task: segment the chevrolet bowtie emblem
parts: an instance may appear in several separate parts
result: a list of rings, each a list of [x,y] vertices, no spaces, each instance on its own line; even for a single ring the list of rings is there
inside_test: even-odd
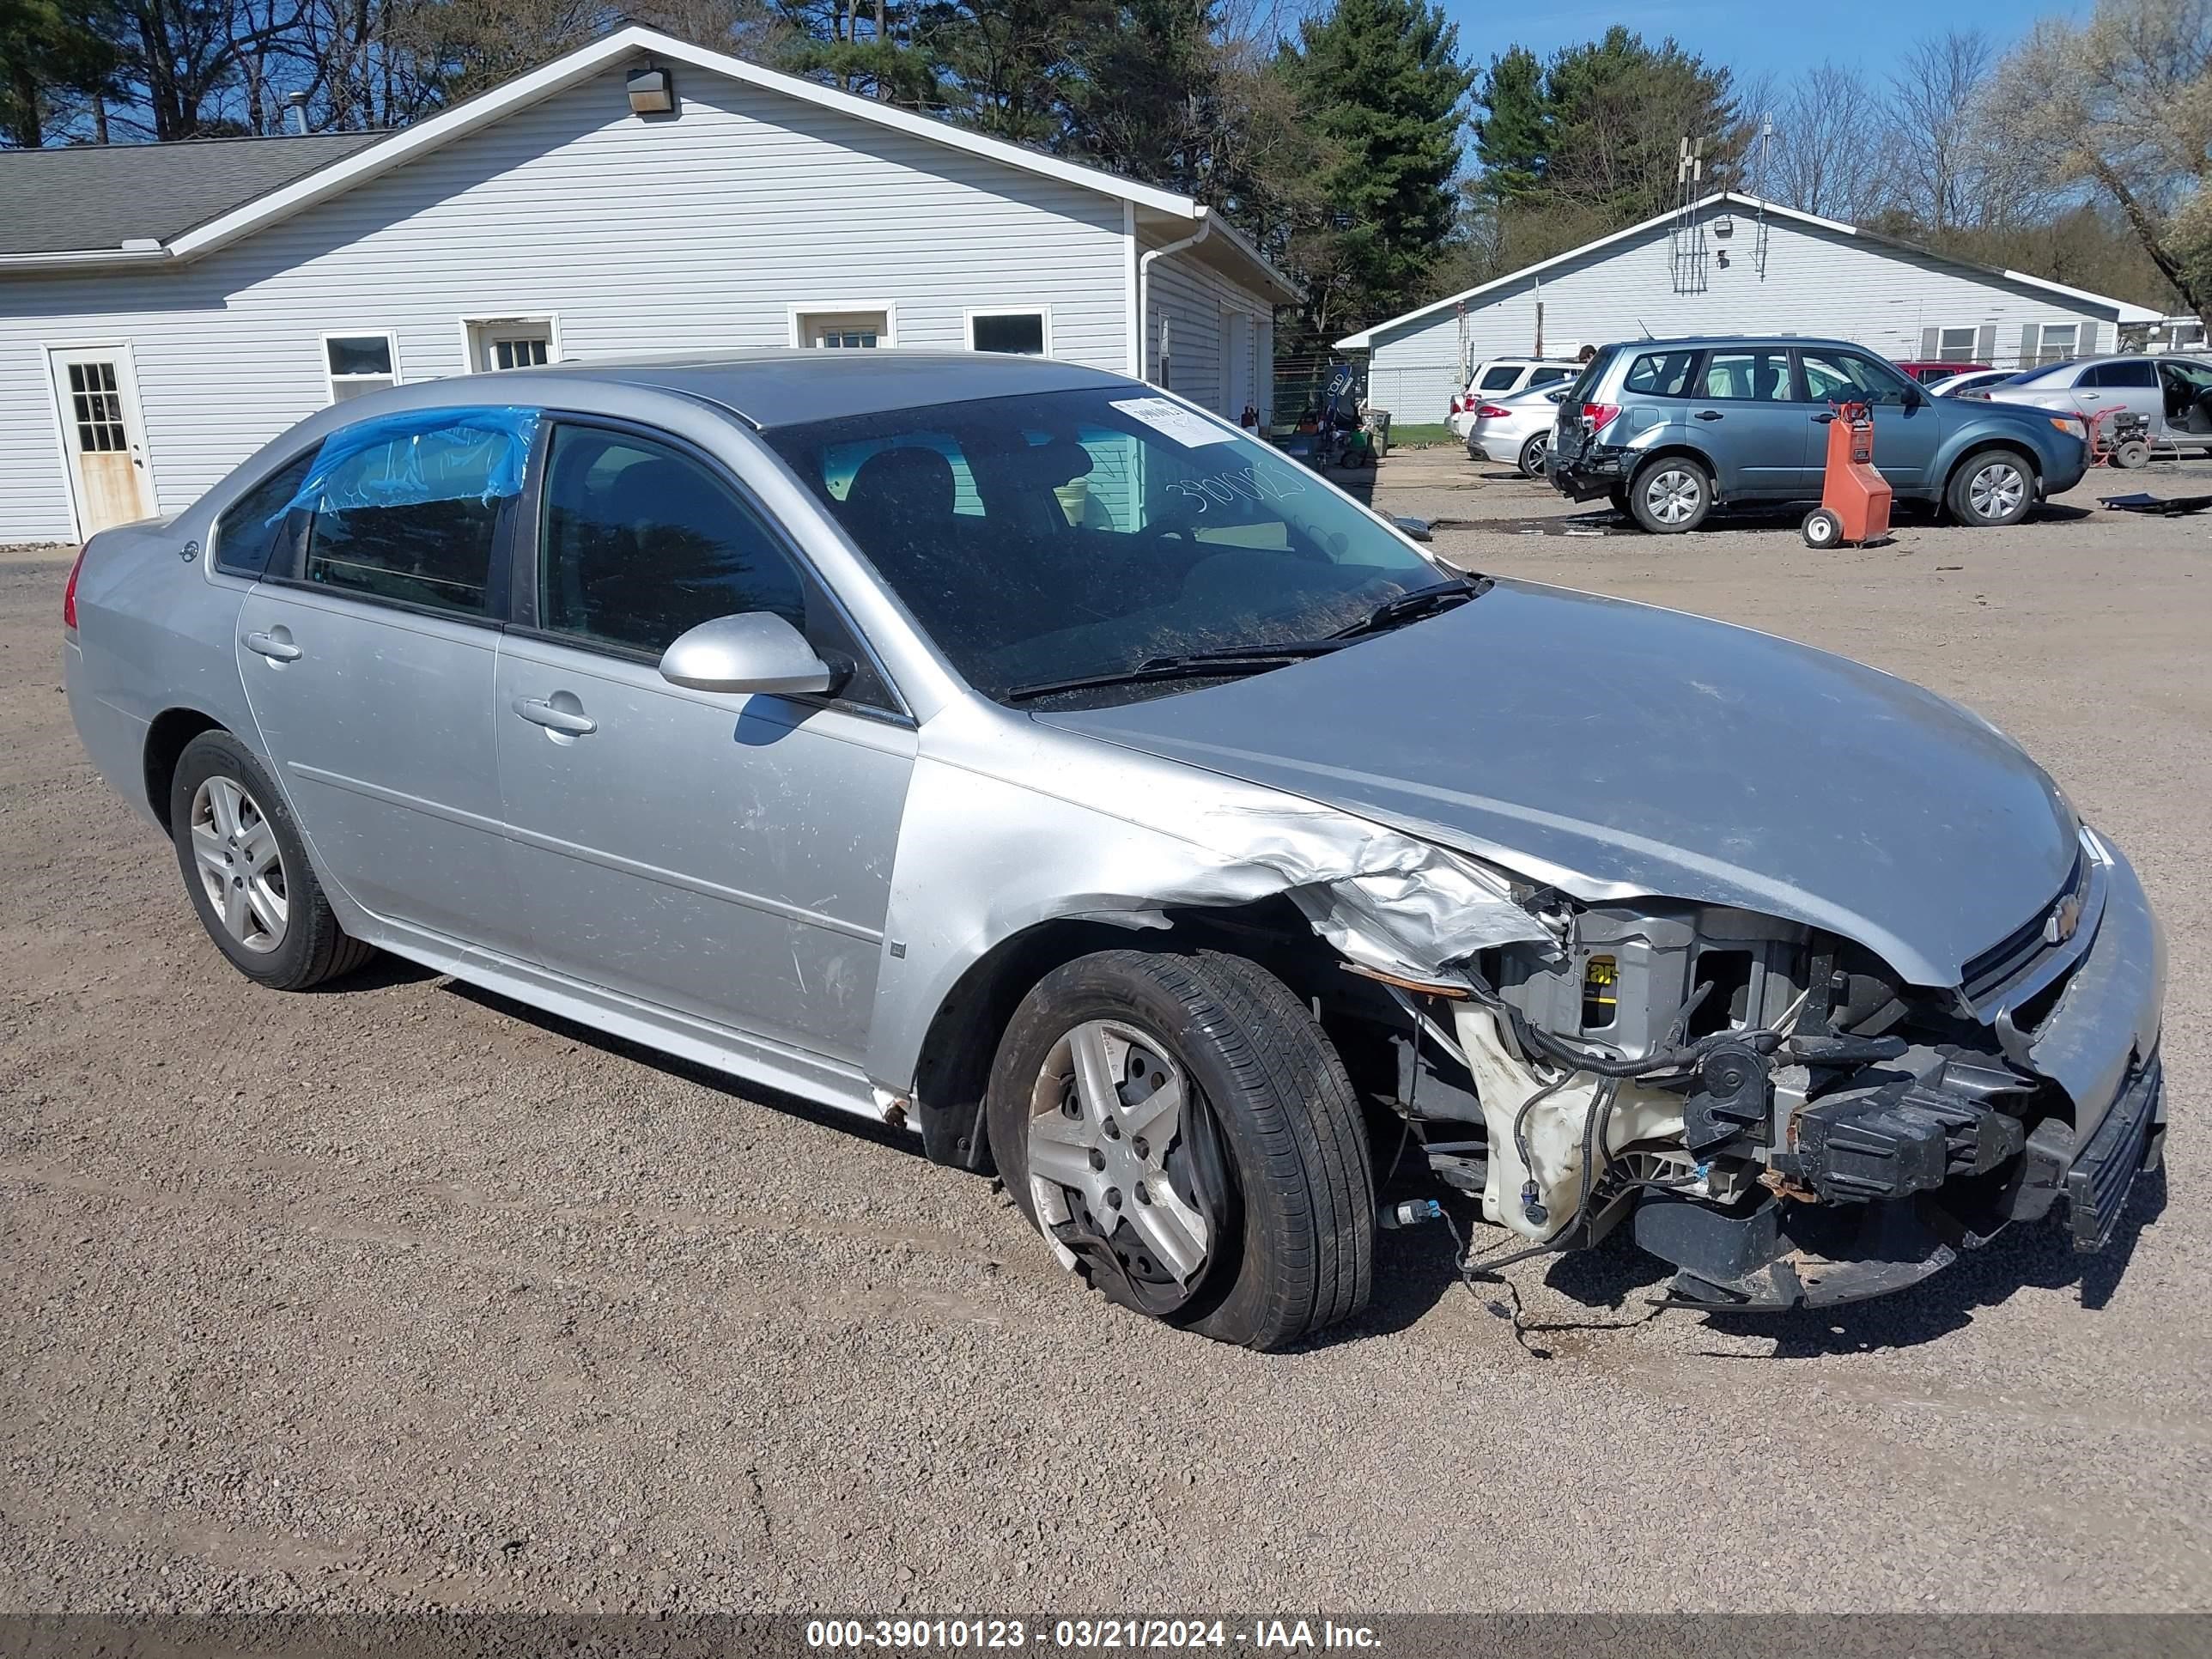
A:
[[[2047,919],[2042,933],[2047,945],[2062,945],[2074,936],[2079,927],[2083,903],[2078,894],[2069,894],[2060,901]]]

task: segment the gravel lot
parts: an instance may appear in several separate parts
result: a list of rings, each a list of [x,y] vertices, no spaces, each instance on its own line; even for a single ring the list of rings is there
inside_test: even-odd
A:
[[[1779,1323],[1649,1314],[1657,1266],[1623,1249],[1520,1269],[1521,1332],[1453,1283],[1441,1232],[1386,1236],[1375,1310],[1324,1346],[1265,1358],[1173,1335],[1091,1299],[1060,1275],[990,1184],[928,1165],[898,1139],[769,1102],[396,963],[319,995],[264,993],[231,972],[199,933],[169,854],[88,772],[58,690],[59,549],[0,560],[0,668],[15,735],[0,756],[0,1608],[1005,1611],[1503,1609],[2203,1609],[2211,1606],[2212,1231],[2199,1201],[2212,1056],[2192,1004],[2212,967],[2212,517],[2150,523],[2094,509],[2097,482],[2014,532],[1904,526],[1890,546],[1813,556],[1785,524],[1669,538],[1534,533],[1564,519],[1557,498],[1444,449],[1386,462],[1378,503],[1448,520],[1437,545],[1461,562],[1717,614],[1851,654],[1964,698],[2023,740],[2136,860],[2171,933],[2172,1183],[2148,1178],[2112,1250],[2077,1261],[2055,1227],[2015,1235],[1904,1297]],[[2118,486],[2208,489],[2204,473],[2151,472]]]

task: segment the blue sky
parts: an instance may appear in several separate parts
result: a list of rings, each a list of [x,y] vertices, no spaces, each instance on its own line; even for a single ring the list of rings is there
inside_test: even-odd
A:
[[[1850,3],[1801,0],[1671,0],[1624,7],[1569,0],[1555,9],[1502,7],[1495,0],[1441,0],[1458,25],[1462,56],[1480,65],[1516,43],[1545,56],[1559,46],[1597,37],[1618,22],[1655,41],[1669,34],[1708,60],[1727,63],[1744,76],[1768,73],[1783,79],[1793,68],[1828,58],[1878,76],[1895,56],[1924,34],[1977,27],[2003,46],[2021,36],[2037,15],[2056,12],[2084,14],[2088,7],[2055,1],[2027,6],[1990,0],[1856,0]]]

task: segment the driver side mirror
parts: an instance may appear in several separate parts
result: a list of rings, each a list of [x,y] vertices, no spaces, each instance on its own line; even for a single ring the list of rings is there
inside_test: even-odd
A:
[[[1920,407],[1930,402],[1928,394],[1917,382],[1912,382],[1905,386],[1903,397],[1904,405],[1909,409]]]
[[[751,611],[711,619],[688,630],[667,647],[658,666],[662,678],[676,685],[704,691],[734,694],[799,695],[832,692],[846,676],[819,656],[796,628],[781,617],[768,611]]]

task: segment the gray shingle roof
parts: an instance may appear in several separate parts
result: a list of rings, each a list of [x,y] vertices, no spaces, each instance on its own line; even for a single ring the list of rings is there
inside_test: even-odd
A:
[[[0,151],[0,254],[40,254],[117,249],[131,239],[166,240],[380,141],[385,133],[365,132]]]

